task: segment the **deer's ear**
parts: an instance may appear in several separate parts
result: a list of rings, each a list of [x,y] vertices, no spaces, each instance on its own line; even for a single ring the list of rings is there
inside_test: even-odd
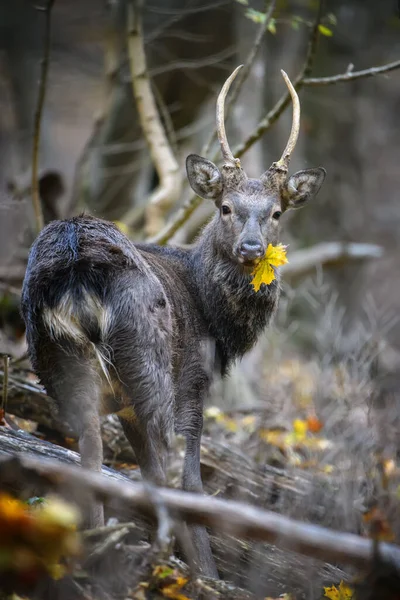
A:
[[[299,171],[290,177],[284,194],[284,204],[285,210],[295,208],[300,208],[313,197],[317,194],[323,183],[326,175],[326,170],[320,167],[318,168],[308,169]]]
[[[190,154],[186,160],[186,167],[188,179],[191,186],[195,193],[202,198],[206,199],[210,199],[216,202],[221,198],[223,187],[223,181],[222,176],[218,168],[214,163],[195,154]]]

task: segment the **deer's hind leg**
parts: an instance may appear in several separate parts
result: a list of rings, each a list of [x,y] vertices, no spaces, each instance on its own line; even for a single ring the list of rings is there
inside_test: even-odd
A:
[[[137,355],[132,356],[130,362],[130,368],[125,368],[125,362],[121,365],[118,349],[114,354],[114,360],[121,382],[123,408],[117,414],[127,438],[133,449],[144,479],[161,486],[166,484],[166,472],[169,446],[173,429],[173,386],[168,368],[163,370],[162,365],[149,364],[137,359]]]
[[[113,351],[113,364],[117,373],[122,405],[117,414],[127,438],[134,451],[143,479],[148,482],[160,486],[166,485],[166,473],[170,440],[173,433],[173,412],[174,394],[171,375],[171,355],[167,336],[163,332],[162,328],[157,328],[157,321],[153,318],[155,313],[150,313],[150,318],[146,318],[146,314],[141,317],[142,328],[136,327],[138,320],[134,315],[120,324],[115,335],[115,343],[111,340]],[[169,551],[171,542],[171,531],[165,530],[164,524],[170,525],[162,519],[155,530],[153,521],[149,525],[150,538],[155,541],[159,550]],[[129,340],[129,344],[116,343],[121,340]]]
[[[99,378],[92,361],[84,351],[75,350],[73,354],[64,349],[58,344],[51,342],[42,345],[43,350],[39,351],[36,357],[35,366],[40,378],[48,393],[57,403],[59,410],[59,418],[67,423],[79,440],[79,449],[81,457],[81,465],[85,468],[95,471],[101,471],[103,459],[103,452],[99,414],[100,393],[99,388]],[[90,501],[84,515],[84,527],[93,528],[104,525],[104,512],[102,503]]]
[[[121,309],[110,325],[107,343],[112,349],[112,360],[122,397],[122,406],[117,413],[127,438],[133,448],[144,479],[160,485],[165,484],[169,442],[173,433],[174,407],[174,392],[172,380],[172,359],[170,309],[161,287],[153,280],[142,279],[138,277],[128,290],[122,293]]]

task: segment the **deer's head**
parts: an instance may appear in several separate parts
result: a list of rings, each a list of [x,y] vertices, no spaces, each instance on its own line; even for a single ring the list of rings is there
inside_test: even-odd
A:
[[[289,161],[297,141],[300,123],[300,104],[297,94],[286,73],[281,71],[292,97],[293,109],[292,128],[287,145],[279,161],[273,163],[269,169],[258,179],[249,179],[241,167],[239,159],[235,159],[227,141],[224,123],[224,106],[227,93],[240,68],[239,66],[226,81],[218,97],[216,117],[218,136],[224,161],[220,170],[213,162],[194,154],[189,155],[186,162],[187,174],[191,187],[201,198],[214,200],[219,212],[218,223],[221,248],[227,255],[240,264],[251,267],[263,256],[269,243],[276,244],[278,240],[280,216],[287,210],[301,207],[318,193],[327,172],[321,167],[299,171],[289,177],[288,172]]]

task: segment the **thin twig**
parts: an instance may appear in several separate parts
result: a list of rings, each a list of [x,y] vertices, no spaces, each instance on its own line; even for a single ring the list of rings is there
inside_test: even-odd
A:
[[[259,123],[254,131],[243,143],[238,145],[234,150],[234,155],[239,158],[252,147],[254,143],[258,141],[261,137],[277,120],[291,102],[291,96],[287,90],[281,97],[275,105]],[[302,88],[304,78],[311,73],[316,54],[317,45],[319,37],[319,28],[324,4],[324,0],[320,0],[318,7],[317,14],[312,27],[309,39],[306,57],[302,67],[293,84],[297,92]]]
[[[141,13],[141,0],[129,0],[127,7],[128,15],[128,48],[132,85],[140,122],[151,156],[155,168],[159,178],[159,185],[149,198],[147,209],[147,231],[151,235],[157,232],[164,223],[165,215],[178,199],[181,190],[182,180],[178,163],[171,148],[157,108],[149,77],[144,47]],[[123,220],[129,225],[131,216],[129,211]]]
[[[87,529],[82,532],[82,536],[84,539],[89,541],[95,538],[95,539],[111,533],[120,531],[126,529],[129,531],[136,531],[138,528],[136,524],[131,522],[124,523],[118,523],[114,525],[106,525],[92,529]]]
[[[300,522],[274,512],[258,508],[238,501],[228,500],[159,487],[158,494],[167,509],[177,515],[184,521],[208,526],[233,535],[270,543],[284,549],[327,562],[341,562],[361,568],[371,566],[376,558],[372,541],[354,534],[339,532],[316,525]],[[7,484],[23,481],[46,481],[47,485],[71,489],[79,489],[80,493],[91,493],[101,500],[109,499],[133,506],[142,513],[154,517],[156,512],[144,484],[119,481],[107,479],[99,473],[89,471],[78,466],[71,466],[52,460],[38,459],[22,453],[16,457],[0,459],[0,482]],[[400,568],[400,547],[382,542],[379,546],[380,559],[388,566]]]
[[[117,530],[111,531],[107,537],[96,545],[94,549],[90,553],[84,563],[84,568],[89,569],[102,557],[107,554],[107,552],[121,542],[129,533],[129,528],[125,526]]]
[[[166,558],[171,554],[172,549],[174,525],[169,513],[168,509],[165,505],[162,498],[158,493],[158,488],[147,482],[142,483],[145,487],[148,495],[152,502],[157,519],[157,532],[155,542],[155,547],[160,554]]]
[[[147,240],[149,243],[153,243],[161,245],[165,245],[186,222],[191,216],[199,205],[201,204],[202,200],[199,196],[193,195],[177,211],[170,222],[159,232],[155,236],[151,237]]]
[[[317,78],[305,78],[301,84],[305,86],[316,86],[336,84],[337,83],[350,81],[362,78],[366,78],[389,72],[400,68],[400,60],[377,67],[370,67],[370,68],[358,71],[347,71],[344,73],[333,76]]]
[[[32,201],[34,210],[36,230],[38,234],[44,226],[43,212],[39,192],[38,170],[39,162],[39,155],[40,139],[42,116],[46,92],[49,63],[51,39],[51,13],[55,0],[48,0],[47,5],[41,9],[45,14],[45,24],[44,51],[41,63],[41,70],[38,99],[34,119],[33,147],[32,152],[32,170],[31,179]]]
[[[177,135],[175,131],[172,119],[168,109],[160,92],[157,86],[153,82],[154,96],[155,96],[159,111],[163,120],[167,138],[174,156],[178,156],[178,152]]]
[[[236,49],[234,45],[232,45],[225,48],[221,51],[201,58],[176,60],[170,60],[165,64],[154,68],[149,71],[149,75],[153,78],[159,75],[169,73],[173,71],[196,71],[202,67],[213,66],[222,70],[226,70],[226,67],[223,66],[223,62],[236,54]],[[165,57],[168,58],[168,53]]]
[[[8,393],[9,377],[9,366],[10,356],[4,353],[3,358],[3,382],[2,405],[2,417],[4,418],[6,414],[7,406]]]
[[[270,22],[276,6],[276,0],[271,0],[271,2],[267,2],[267,6],[264,14],[265,18],[258,30],[255,41],[251,48],[243,67],[237,77],[236,84],[226,103],[225,112],[225,120],[228,120],[233,106],[236,101],[243,86],[248,77],[257,55],[265,34],[268,29]],[[212,146],[216,139],[216,131],[215,128],[201,151],[202,156],[207,156]]]

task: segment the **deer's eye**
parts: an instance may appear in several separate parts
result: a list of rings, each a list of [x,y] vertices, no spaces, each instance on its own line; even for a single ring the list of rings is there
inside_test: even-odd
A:
[[[223,204],[225,205],[222,205],[221,210],[223,215],[227,215],[231,213],[231,208],[227,205]]]
[[[277,211],[273,213],[272,218],[275,220],[279,220],[280,216],[281,218],[282,213],[281,211]]]

